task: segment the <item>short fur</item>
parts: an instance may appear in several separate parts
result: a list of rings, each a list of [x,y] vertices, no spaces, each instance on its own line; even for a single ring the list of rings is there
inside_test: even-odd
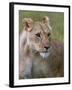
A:
[[[37,78],[41,78],[56,77],[63,77],[64,75],[64,50],[63,43],[58,41],[52,40],[51,37],[51,27],[49,23],[49,20],[47,16],[44,17],[42,22],[35,22],[30,18],[24,19],[25,26],[24,27],[24,31],[21,33],[20,38],[20,53],[19,58],[20,56],[19,61],[19,78],[22,79]]]

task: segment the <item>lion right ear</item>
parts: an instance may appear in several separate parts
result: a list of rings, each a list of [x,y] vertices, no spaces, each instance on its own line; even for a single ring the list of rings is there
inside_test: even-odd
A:
[[[48,16],[44,16],[43,19],[43,23],[48,24],[49,20],[49,17]]]
[[[48,16],[44,16],[42,21],[48,28],[48,30],[52,31],[52,29],[50,25],[49,17]]]
[[[24,17],[23,22],[25,29],[26,30],[30,32],[32,30],[33,24],[33,20],[30,18],[25,18]]]

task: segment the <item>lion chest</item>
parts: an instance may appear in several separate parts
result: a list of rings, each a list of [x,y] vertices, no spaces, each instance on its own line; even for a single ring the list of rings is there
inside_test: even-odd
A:
[[[48,65],[48,61],[42,58],[37,56],[37,57],[33,59],[32,70],[32,77],[34,78],[37,77],[35,78],[39,77],[38,78],[44,77],[48,77],[50,72],[50,66]]]
[[[58,53],[58,55],[57,57],[57,53],[53,53],[46,59],[39,56],[35,56],[33,59],[32,64],[32,77],[35,78],[43,78],[52,77],[63,76],[63,57],[61,57]]]

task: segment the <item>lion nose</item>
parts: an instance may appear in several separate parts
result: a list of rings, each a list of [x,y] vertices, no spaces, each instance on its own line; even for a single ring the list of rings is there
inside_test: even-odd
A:
[[[43,47],[46,48],[47,50],[51,47],[48,46]]]

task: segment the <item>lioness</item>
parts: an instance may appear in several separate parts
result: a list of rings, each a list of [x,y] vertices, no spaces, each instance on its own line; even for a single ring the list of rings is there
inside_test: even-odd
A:
[[[24,18],[24,30],[20,35],[20,46],[19,61],[19,79],[23,79],[36,78],[41,78],[56,77],[63,77],[64,75],[64,50],[63,43],[62,43],[58,41],[53,40],[51,37],[51,27],[49,23],[49,19],[46,15],[41,22],[36,21],[35,23],[31,18]]]

